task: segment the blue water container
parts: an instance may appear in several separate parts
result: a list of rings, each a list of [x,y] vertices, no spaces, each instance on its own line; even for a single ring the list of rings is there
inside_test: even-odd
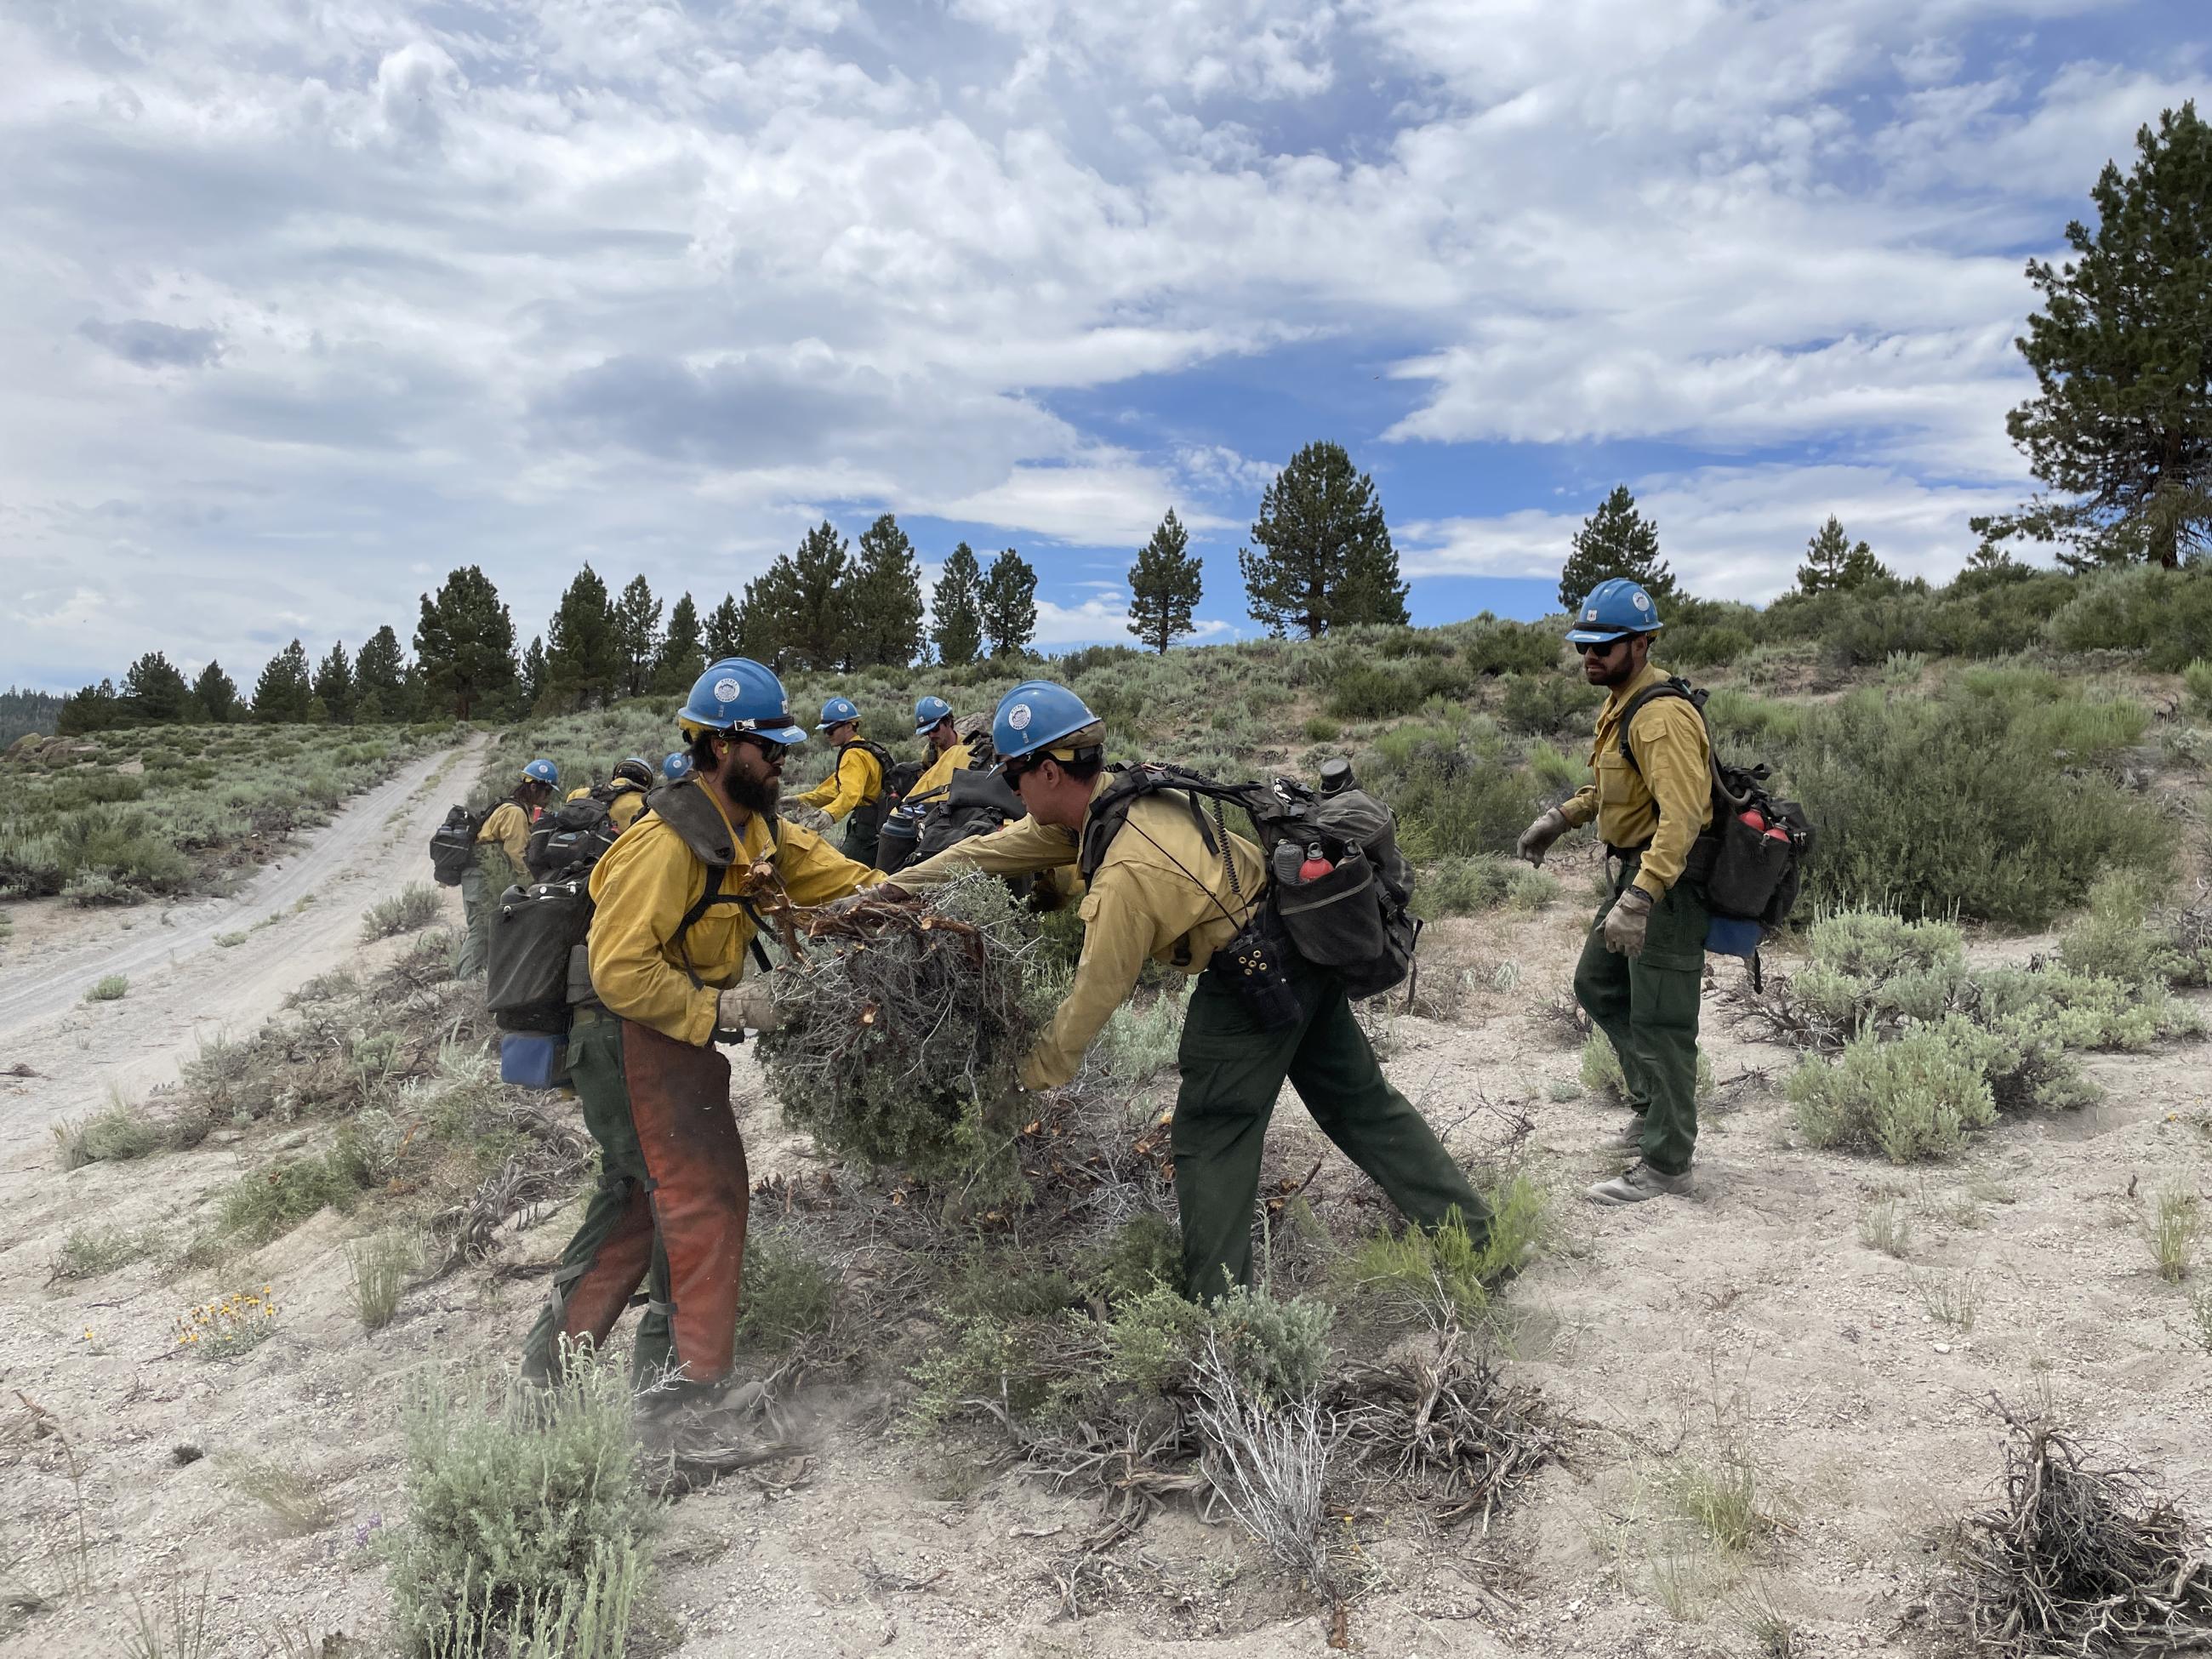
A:
[[[524,1032],[503,1034],[501,1039],[501,1079],[503,1083],[536,1090],[550,1090],[567,1082],[563,1065],[564,1039],[549,1033]]]

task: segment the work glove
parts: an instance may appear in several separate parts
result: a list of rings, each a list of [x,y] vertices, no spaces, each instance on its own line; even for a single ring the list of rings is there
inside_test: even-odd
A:
[[[1603,942],[1608,950],[1632,959],[1640,955],[1644,947],[1649,920],[1655,902],[1645,890],[1632,885],[1623,891],[1606,917],[1602,931]]]
[[[1561,809],[1555,807],[1547,811],[1523,830],[1516,843],[1516,854],[1540,868],[1546,854],[1553,843],[1571,827]]]
[[[715,1026],[721,1030],[741,1030],[749,1029],[766,1033],[778,1030],[781,1022],[774,1004],[773,996],[763,979],[748,979],[719,992]]]

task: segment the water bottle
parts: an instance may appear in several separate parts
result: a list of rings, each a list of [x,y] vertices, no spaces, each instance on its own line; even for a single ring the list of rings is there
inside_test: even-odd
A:
[[[1272,872],[1277,883],[1283,885],[1295,884],[1299,879],[1298,872],[1303,854],[1297,843],[1285,839],[1278,842],[1272,856]]]
[[[1304,860],[1299,866],[1297,873],[1300,882],[1310,882],[1319,879],[1331,873],[1335,866],[1326,857],[1321,845],[1316,842],[1307,847]]]

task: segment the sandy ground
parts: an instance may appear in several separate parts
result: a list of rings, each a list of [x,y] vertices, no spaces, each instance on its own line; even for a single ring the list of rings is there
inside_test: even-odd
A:
[[[1534,1121],[1522,1154],[1567,1198],[1560,1246],[1512,1287],[1512,1370],[1577,1425],[1567,1465],[1547,1472],[1485,1535],[1432,1530],[1410,1510],[1360,1518],[1366,1586],[1348,1621],[1358,1650],[1387,1656],[1755,1654],[1746,1600],[1769,1601],[1796,1626],[1799,1654],[1923,1652],[1936,1528],[1990,1498],[2001,1436],[1986,1400],[2046,1401],[2098,1446],[2161,1470],[2200,1515],[2212,1512],[2212,1358],[2191,1343],[2185,1296],[2154,1277],[2129,1194],[2180,1181],[2212,1197],[2212,1109],[2201,1044],[2095,1063],[2109,1100],[2081,1116],[1999,1127],[1959,1164],[1910,1171],[1795,1145],[1779,1085],[1794,1057],[1746,1036],[1712,984],[1705,1028],[1722,1092],[1705,1118],[1695,1199],[1599,1212],[1573,1195],[1623,1164],[1620,1113],[1569,1095],[1577,1051],[1541,1011],[1564,988],[1583,925],[1580,875],[1568,872],[1571,898],[1536,915],[1440,927],[1431,973],[1459,967],[1481,985],[1449,1024],[1403,1017],[1389,1023],[1389,1067],[1468,1158],[1496,1157],[1516,1112]],[[404,1512],[392,1401],[409,1370],[471,1353],[512,1354],[536,1309],[533,1285],[461,1276],[409,1292],[398,1322],[372,1340],[353,1322],[342,1239],[374,1219],[321,1217],[222,1278],[164,1283],[145,1262],[82,1284],[48,1284],[54,1253],[71,1224],[173,1225],[269,1142],[59,1173],[42,1124],[155,1081],[210,1018],[243,1031],[296,979],[350,957],[361,903],[420,874],[422,842],[445,799],[403,792],[404,825],[369,833],[309,883],[319,902],[272,930],[285,961],[204,951],[126,998],[0,1034],[0,1068],[21,1057],[41,1075],[0,1083],[0,1195],[15,1224],[0,1253],[0,1382],[51,1410],[80,1448],[82,1506],[51,1448],[0,1462],[27,1577],[47,1584],[70,1563],[80,1511],[89,1590],[33,1615],[0,1613],[0,1649],[57,1658],[121,1651],[133,1594],[210,1575],[220,1653],[258,1654],[283,1633],[343,1632],[379,1651],[386,1604],[369,1537]],[[882,1380],[805,1395],[812,1462],[791,1489],[739,1478],[676,1504],[657,1547],[672,1641],[683,1656],[805,1659],[883,1651],[924,1656],[1256,1656],[1325,1651],[1329,1622],[1236,1529],[1171,1510],[1082,1571],[1078,1540],[1097,1522],[1095,1504],[925,1455],[884,1431]],[[1701,1552],[1669,1507],[1672,1459],[1710,1456],[1717,1413],[1756,1461],[1782,1532],[1747,1563]],[[171,1346],[172,1316],[229,1283],[276,1285],[280,1333],[239,1360],[196,1363]],[[289,1534],[233,1487],[241,1457],[272,1459],[312,1480],[329,1504],[323,1524]],[[757,1176],[809,1165],[739,1056],[736,1083]],[[1914,1237],[1903,1261],[1860,1243],[1862,1209],[1887,1197],[1910,1215]],[[512,1260],[549,1259],[574,1224],[571,1210],[514,1238]],[[1322,1207],[1364,1203],[1361,1178],[1333,1155],[1316,1190]],[[1275,1133],[1282,1161],[1303,1170],[1312,1129],[1287,1099]],[[1975,1302],[1971,1331],[1938,1322],[1923,1304],[1938,1288]],[[364,802],[325,834],[334,842],[392,806]],[[10,958],[0,995],[46,970]]]

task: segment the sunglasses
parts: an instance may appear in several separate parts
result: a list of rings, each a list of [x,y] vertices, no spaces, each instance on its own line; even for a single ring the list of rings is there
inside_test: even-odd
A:
[[[1579,655],[1587,656],[1596,655],[1600,656],[1609,655],[1623,641],[1618,639],[1603,642],[1574,642],[1574,648]]]
[[[794,746],[789,744],[769,739],[757,733],[746,732],[733,733],[733,740],[751,744],[758,749],[764,763],[774,764],[781,759]]]

